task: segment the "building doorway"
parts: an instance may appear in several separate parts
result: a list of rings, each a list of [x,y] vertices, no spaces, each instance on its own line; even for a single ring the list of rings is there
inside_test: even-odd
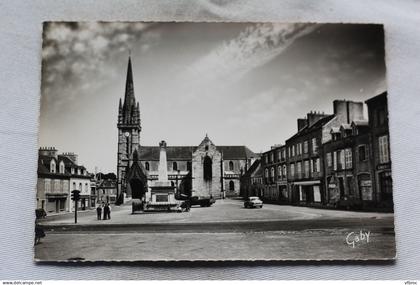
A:
[[[231,180],[229,183],[229,189],[230,191],[234,191],[235,190],[235,186],[233,181]]]
[[[133,199],[142,199],[145,194],[146,190],[145,189],[144,184],[141,180],[137,179],[132,179],[130,182],[130,184],[132,196]]]

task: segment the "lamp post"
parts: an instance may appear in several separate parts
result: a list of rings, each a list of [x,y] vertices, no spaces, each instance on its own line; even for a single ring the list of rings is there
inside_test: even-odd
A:
[[[178,178],[179,180],[178,176],[180,175],[180,171],[178,168],[176,176],[176,195],[179,195],[180,194],[179,191]]]

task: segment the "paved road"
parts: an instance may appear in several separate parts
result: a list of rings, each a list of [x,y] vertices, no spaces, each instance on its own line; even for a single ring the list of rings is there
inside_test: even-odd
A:
[[[88,211],[81,214],[78,219],[78,224],[84,225],[135,224],[140,224],[201,223],[243,222],[264,221],[278,221],[332,219],[350,218],[371,219],[382,219],[387,218],[393,219],[393,214],[387,213],[363,212],[357,212],[299,207],[284,205],[275,205],[265,204],[262,209],[245,209],[243,206],[243,201],[226,199],[228,200],[219,200],[211,207],[193,207],[190,212],[176,213],[154,212],[131,214],[131,205],[117,206],[112,207],[111,220],[97,220],[95,210]],[[46,225],[67,225],[74,224],[74,213],[46,218],[42,223]]]
[[[241,201],[227,200],[217,202],[212,208],[195,208],[189,213],[164,213],[131,215],[130,208],[126,206],[114,209],[111,221],[98,221],[88,213],[81,217],[81,223],[77,225],[72,224],[71,216],[51,219],[44,222],[48,234],[41,244],[35,246],[35,257],[39,260],[76,260],[103,261],[120,260],[124,261],[143,260],[295,260],[320,259],[326,260],[387,259],[395,257],[395,248],[393,214],[336,211],[299,207],[272,205],[265,205],[263,209],[243,209]],[[352,245],[361,230],[364,234],[364,239]],[[365,234],[369,232],[369,242]]]

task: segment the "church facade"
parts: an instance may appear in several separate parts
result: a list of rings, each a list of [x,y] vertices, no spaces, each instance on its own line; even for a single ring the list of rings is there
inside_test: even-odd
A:
[[[166,146],[168,179],[177,190],[179,194],[190,196],[210,196],[217,198],[239,196],[240,188],[240,178],[259,156],[245,146],[241,145],[233,146],[219,146],[214,144],[207,135],[198,145],[182,146]],[[134,198],[140,199],[144,198],[151,182],[158,179],[158,171],[160,146],[143,146],[140,142],[141,128],[140,107],[135,98],[131,59],[129,57],[124,101],[120,100],[119,104],[118,125],[117,183],[119,202],[123,201],[123,196],[129,199]]]

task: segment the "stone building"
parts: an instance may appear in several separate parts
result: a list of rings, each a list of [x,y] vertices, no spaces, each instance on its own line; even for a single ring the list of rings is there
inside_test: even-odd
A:
[[[339,128],[344,124],[351,124],[352,121],[358,121],[363,120],[363,103],[343,100],[336,100],[333,102],[334,114],[329,115],[319,112],[309,112],[306,117],[297,119],[298,132],[286,141],[288,173],[288,183],[291,203],[296,204],[303,205],[326,204],[324,165],[323,152],[322,144],[326,143],[332,139],[331,129]]]
[[[339,128],[332,128],[331,132],[332,136],[332,140],[323,145],[325,182],[326,196],[326,204],[336,207],[347,208],[369,208],[374,206],[376,188],[372,187],[371,178],[373,174],[371,164],[370,128],[367,120],[361,121],[354,121],[350,124],[344,124]]]
[[[245,146],[216,146],[206,135],[202,142],[197,146],[166,146],[168,177],[169,181],[187,195],[198,196],[212,196],[216,198],[239,196],[240,188],[240,178],[250,166],[258,156],[251,151]],[[157,180],[158,174],[159,150],[159,146],[140,146],[139,159],[142,166],[145,170],[150,181]]]
[[[78,164],[77,159],[77,155],[73,153],[68,153],[58,154],[58,150],[53,147],[41,147],[39,150],[38,169],[37,192],[37,208],[43,208],[47,213],[71,212],[74,210],[74,204],[70,197],[70,192],[75,189],[80,190],[81,198],[79,205],[79,209],[86,209],[90,207],[90,176],[84,167]]]
[[[211,196],[218,198],[229,196],[238,196],[240,189],[240,177],[251,165],[258,156],[245,146],[219,146],[214,144],[207,135],[200,144],[191,146],[166,146],[168,179],[178,190],[193,196]],[[144,146],[140,144],[141,126],[139,103],[135,100],[131,58],[129,57],[124,100],[119,102],[118,123],[117,183],[118,203],[124,202],[122,197],[142,199],[147,192],[150,182],[158,179],[159,152],[159,146]]]
[[[285,145],[276,145],[271,147],[269,151],[263,153],[261,159],[261,166],[263,170],[264,182],[264,189],[263,193],[262,198],[265,202],[269,202],[280,203],[284,204],[289,202],[289,195],[287,187],[287,178],[286,147]]]
[[[377,190],[376,195],[377,207],[391,209],[393,208],[393,190],[390,149],[389,138],[387,91],[366,101],[368,107],[369,121],[372,150],[372,165],[373,171],[372,180]]]

